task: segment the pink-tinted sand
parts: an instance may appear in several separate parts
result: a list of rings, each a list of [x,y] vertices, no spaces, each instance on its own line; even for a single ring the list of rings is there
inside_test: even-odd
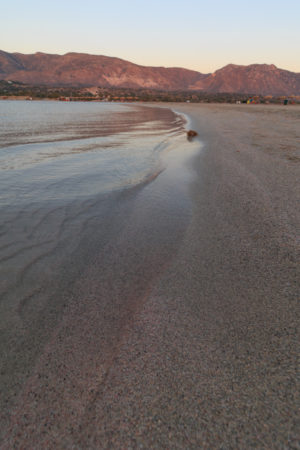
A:
[[[15,358],[27,368],[17,377],[7,373],[3,396],[1,448],[81,448],[296,448],[299,443],[299,385],[297,379],[299,356],[299,225],[300,107],[281,107],[241,105],[173,105],[174,109],[189,114],[192,128],[198,131],[203,148],[184,162],[180,172],[176,163],[135,194],[125,193],[122,202],[115,207],[112,219],[105,224],[105,239],[101,251],[86,261],[85,268],[58,294],[64,305],[46,309],[47,316],[42,329],[35,325],[31,330],[31,338],[20,342],[10,359]],[[30,319],[28,320],[24,333],[30,333]]]

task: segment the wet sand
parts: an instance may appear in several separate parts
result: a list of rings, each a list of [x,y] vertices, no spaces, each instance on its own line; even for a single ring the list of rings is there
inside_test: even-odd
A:
[[[173,105],[175,110],[188,114],[203,143],[201,150],[186,161],[175,158],[169,169],[161,173],[148,185],[123,194],[101,221],[101,250],[93,251],[93,236],[86,235],[76,253],[77,260],[69,262],[79,269],[67,273],[70,279],[52,288],[57,300],[43,312],[43,329],[35,323],[29,339],[20,340],[14,363],[27,368],[12,383],[8,372],[1,418],[2,448],[299,448],[299,277],[300,107],[237,105]],[[26,317],[28,329],[33,311],[29,310]],[[10,361],[4,368],[15,367]]]

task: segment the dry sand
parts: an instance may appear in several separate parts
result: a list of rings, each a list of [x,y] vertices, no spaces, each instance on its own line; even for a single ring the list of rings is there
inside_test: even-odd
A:
[[[127,193],[114,214],[114,222],[108,222],[103,252],[92,260],[70,291],[62,294],[67,297],[62,319],[49,329],[46,342],[18,385],[9,386],[12,406],[3,415],[2,449],[17,448],[209,448],[264,448],[268,449],[299,448],[299,277],[300,107],[237,105],[174,105],[174,109],[188,114],[204,145],[199,154],[190,159],[182,170],[184,181],[175,170],[168,199],[159,197],[160,188],[171,179],[162,173],[150,184],[139,191],[130,204]],[[29,350],[21,347],[18,358]]]

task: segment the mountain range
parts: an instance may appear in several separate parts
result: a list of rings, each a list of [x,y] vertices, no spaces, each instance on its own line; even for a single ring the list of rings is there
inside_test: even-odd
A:
[[[148,67],[139,65],[114,57],[76,53],[68,53],[63,55],[40,53],[31,54],[11,53],[0,50],[0,80],[11,80],[33,85],[87,87],[95,86],[104,87],[144,88],[166,90],[190,90],[216,93],[221,92],[248,93],[266,95],[300,95],[300,74],[277,68],[275,65],[259,64],[254,64],[246,66],[230,64],[212,73],[206,74],[182,68]]]

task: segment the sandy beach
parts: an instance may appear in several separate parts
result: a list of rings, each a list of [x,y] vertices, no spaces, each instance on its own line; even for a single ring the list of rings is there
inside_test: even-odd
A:
[[[112,209],[107,208],[98,230],[103,242],[100,252],[94,253],[92,236],[87,235],[77,253],[78,261],[70,261],[71,270],[57,286],[51,286],[56,301],[44,308],[40,326],[34,321],[29,339],[21,338],[13,356],[8,357],[2,370],[4,378],[1,412],[1,449],[74,449],[150,448],[165,449],[226,449],[239,448],[282,449],[299,448],[299,353],[300,207],[300,106],[184,104],[173,104],[172,109],[188,115],[191,128],[199,132],[199,150],[183,161],[177,153],[167,169],[146,185],[124,193]],[[12,376],[9,367],[25,366],[19,378]],[[30,324],[30,309],[24,321]]]

